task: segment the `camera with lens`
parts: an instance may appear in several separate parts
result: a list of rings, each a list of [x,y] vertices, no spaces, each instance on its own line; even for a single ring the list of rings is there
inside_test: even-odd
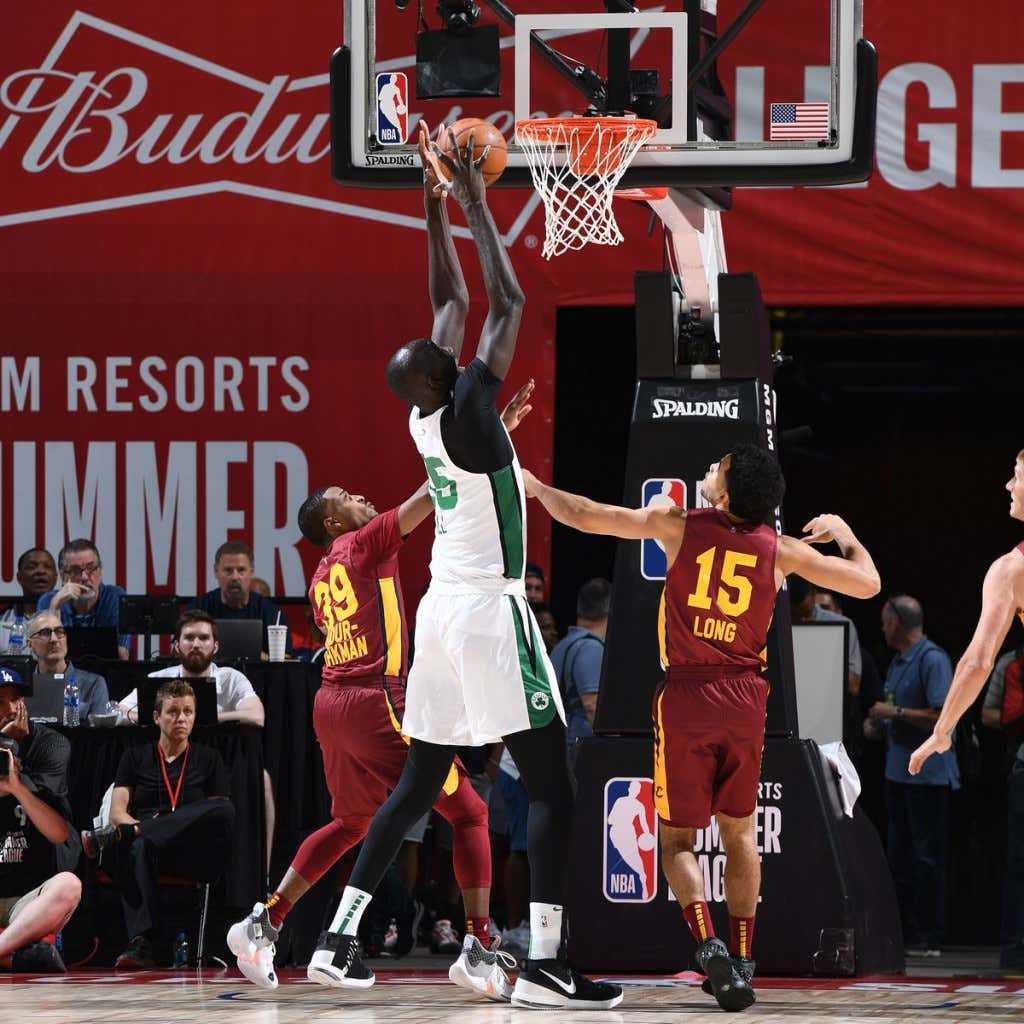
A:
[[[0,776],[9,776],[11,761],[15,757],[16,741],[7,737],[0,736]]]

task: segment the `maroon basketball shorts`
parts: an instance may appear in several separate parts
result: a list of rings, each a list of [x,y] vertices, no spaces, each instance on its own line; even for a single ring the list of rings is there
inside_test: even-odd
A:
[[[655,739],[654,796],[657,815],[668,825],[679,828],[705,828],[712,814],[719,812],[738,819],[752,814],[756,807],[765,726],[768,683],[757,673],[742,667],[716,666],[705,669],[672,669],[656,689],[653,701]]]
[[[313,717],[314,728],[321,748],[327,785],[332,799],[332,818],[357,817],[371,818],[398,781],[407,757],[408,741],[401,733],[401,722],[404,711],[404,682],[388,678],[382,687],[379,676],[372,681],[320,686],[315,699]],[[463,785],[472,791],[460,762],[455,761],[439,796],[442,800],[455,794]]]

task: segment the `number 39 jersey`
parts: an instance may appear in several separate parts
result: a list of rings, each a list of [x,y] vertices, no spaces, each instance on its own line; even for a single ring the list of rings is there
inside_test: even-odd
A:
[[[376,516],[360,529],[343,534],[336,538],[318,565],[310,585],[309,596],[316,623],[326,636],[322,678],[325,684],[341,684],[368,677],[405,677],[407,670],[407,634],[398,569],[398,554],[403,543],[396,508]]]
[[[687,512],[683,543],[666,579],[659,616],[659,632],[663,667],[737,665],[763,670],[767,634],[774,608],[776,591],[774,571],[778,538],[774,529],[766,525],[734,523],[718,509],[706,508]]]
[[[514,456],[511,464],[492,472],[470,472],[456,466],[446,449],[442,437],[442,417],[448,406],[444,407],[421,419],[418,409],[412,408],[408,427],[428,473],[428,485],[435,511],[435,532],[430,569],[433,584],[463,592],[498,592],[521,593],[525,561],[525,492],[518,458]]]

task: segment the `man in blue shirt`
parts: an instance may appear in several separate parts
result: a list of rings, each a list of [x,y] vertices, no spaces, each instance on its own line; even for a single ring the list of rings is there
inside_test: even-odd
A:
[[[214,589],[192,599],[187,607],[191,609],[197,608],[206,612],[215,619],[248,619],[262,620],[264,627],[263,651],[267,651],[267,641],[266,626],[276,624],[280,620],[281,624],[288,624],[287,617],[282,617],[273,601],[252,589],[254,577],[254,561],[252,549],[244,542],[228,541],[219,546],[215,554],[214,571],[218,586]],[[286,651],[290,656],[294,653],[290,635],[286,642]]]
[[[923,634],[923,608],[913,596],[901,595],[890,598],[882,608],[881,623],[887,645],[897,652],[886,673],[884,701],[877,702],[869,708],[868,731],[876,735],[884,729],[886,745],[886,796],[889,822],[888,856],[896,887],[908,956],[939,956],[944,929],[945,859],[948,842],[950,790],[959,788],[960,782],[955,752],[951,749],[931,759],[919,774],[912,776],[908,769],[911,754],[931,733],[952,682],[952,666],[947,653]]]
[[[606,579],[596,578],[588,581],[579,589],[577,600],[577,622],[553,648],[550,657],[563,694],[567,720],[567,737],[570,753],[574,754],[575,746],[578,740],[593,735],[592,727],[597,701],[610,603],[610,584]]]
[[[120,596],[126,592],[119,586],[102,582],[102,559],[93,541],[79,538],[71,541],[62,548],[58,557],[61,586],[42,595],[36,605],[39,611],[48,609],[60,615],[65,628],[119,627]],[[129,634],[118,634],[118,654],[121,659],[129,658]]]

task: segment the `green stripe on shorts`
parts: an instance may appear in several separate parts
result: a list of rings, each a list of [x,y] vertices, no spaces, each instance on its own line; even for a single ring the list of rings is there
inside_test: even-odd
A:
[[[520,671],[523,682],[525,700],[531,728],[541,728],[550,723],[556,713],[552,692],[543,657],[538,654],[540,641],[529,620],[525,620],[515,598],[509,596],[516,633]],[[528,629],[530,636],[529,642],[526,635]]]
[[[489,474],[500,533],[500,540],[505,567],[504,576],[510,579],[517,579],[522,577],[524,569],[524,533],[520,502],[514,467],[510,465]]]

